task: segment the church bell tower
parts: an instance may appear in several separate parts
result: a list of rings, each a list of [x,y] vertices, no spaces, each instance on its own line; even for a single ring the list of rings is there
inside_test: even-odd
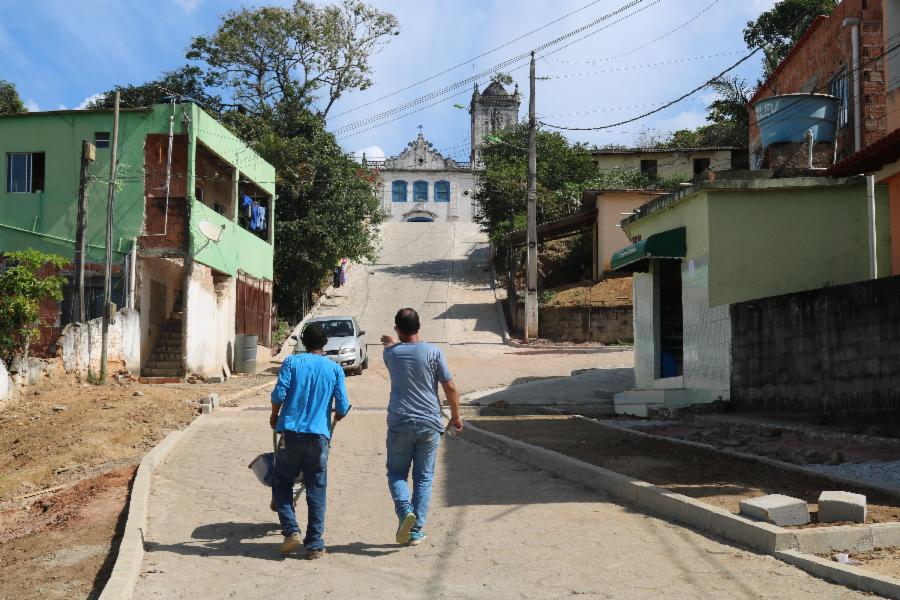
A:
[[[481,166],[480,150],[487,136],[495,133],[502,129],[513,126],[517,123],[519,108],[521,100],[517,84],[513,93],[509,93],[502,84],[494,80],[483,92],[479,93],[478,84],[475,84],[470,106],[471,124],[471,167],[473,171]]]

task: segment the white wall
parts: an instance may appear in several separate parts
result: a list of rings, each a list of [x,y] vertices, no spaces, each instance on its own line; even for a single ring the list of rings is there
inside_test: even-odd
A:
[[[102,318],[97,318],[83,324],[73,323],[65,327],[59,341],[62,352],[63,367],[67,373],[74,373],[84,377],[90,372],[99,375],[102,340]],[[141,366],[141,340],[140,315],[136,310],[123,309],[115,314],[108,331],[108,372],[113,372],[119,368],[123,367],[133,374],[138,374]]]
[[[227,363],[229,355],[234,346],[235,326],[236,281],[234,277],[223,277],[218,283],[214,283],[212,270],[208,267],[193,261],[186,295],[185,318],[186,326],[185,337],[187,372],[210,376],[221,374],[223,365]]]
[[[729,305],[709,307],[708,272],[708,255],[682,261],[683,342],[684,360],[684,384],[686,388],[711,390],[726,399],[730,396],[731,334]]]
[[[389,221],[406,221],[404,214],[419,208],[434,214],[435,222],[457,221],[462,222],[472,222],[473,212],[473,199],[475,191],[475,175],[470,171],[395,171],[385,170],[380,173],[382,184],[382,196],[381,201],[382,209],[388,216]],[[434,182],[444,180],[450,182],[450,202],[434,202]],[[415,181],[428,181],[428,201],[420,204],[413,202],[413,185]],[[393,202],[392,183],[396,180],[407,181],[407,202]]]
[[[658,371],[656,355],[657,334],[656,311],[655,307],[656,301],[653,273],[633,273],[633,320],[635,347],[634,358],[636,387],[646,389],[652,388]]]

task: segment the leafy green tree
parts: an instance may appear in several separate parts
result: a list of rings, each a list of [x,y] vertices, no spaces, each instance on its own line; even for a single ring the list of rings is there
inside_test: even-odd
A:
[[[476,210],[475,219],[494,241],[498,241],[509,231],[508,222],[510,212],[515,211],[518,221],[524,222],[527,186],[527,125],[519,124],[494,136],[482,149],[483,170],[478,173],[475,196]],[[559,191],[588,181],[598,173],[588,146],[579,143],[571,145],[562,134],[540,130],[536,132],[538,222],[544,222],[556,219],[576,211],[580,205],[580,196],[576,199]]]
[[[376,256],[374,228],[383,219],[375,189],[376,174],[343,153],[332,134],[325,130],[323,120],[297,102],[281,102],[265,115],[243,114],[233,111],[226,114],[226,123],[265,159],[275,166],[277,175],[275,279],[276,300],[283,316],[301,317],[304,295],[318,288],[324,277],[343,256],[355,261]]]
[[[743,31],[745,42],[750,49],[764,44],[764,78],[768,77],[812,23],[818,15],[829,15],[841,0],[780,0],[771,9],[760,14],[755,20],[749,21]]]
[[[62,287],[66,281],[63,277],[42,275],[42,271],[46,266],[60,268],[70,261],[62,257],[45,253],[32,249],[7,253],[4,257],[8,268],[0,275],[0,358],[9,364],[16,355],[27,355],[29,344],[38,334],[40,301],[47,298],[58,301],[63,298]]]
[[[4,80],[0,80],[0,114],[8,114],[26,112],[26,107],[19,95],[14,84]]]
[[[192,99],[208,112],[215,114],[221,112],[224,107],[220,97],[207,91],[202,70],[195,66],[184,66],[176,70],[162,73],[158,79],[139,85],[117,86],[113,89],[103,93],[87,104],[86,109],[113,109],[115,91],[120,91],[120,106],[129,108],[142,107],[169,102],[173,96],[179,99]]]
[[[206,66],[206,84],[229,89],[235,101],[260,114],[282,100],[308,106],[319,100],[321,116],[325,117],[337,99],[349,90],[369,88],[372,84],[369,58],[386,44],[392,36],[399,34],[398,20],[392,14],[375,9],[358,0],[342,0],[339,5],[317,6],[309,1],[297,0],[292,8],[270,7],[244,8],[226,13],[214,34],[195,38],[187,55],[189,59],[202,61]]]

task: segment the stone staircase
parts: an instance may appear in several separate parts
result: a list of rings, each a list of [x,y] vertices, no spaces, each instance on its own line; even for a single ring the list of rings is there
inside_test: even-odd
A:
[[[141,372],[141,380],[148,379],[158,380],[163,379],[167,382],[180,380],[183,375],[182,364],[182,327],[183,313],[180,306],[176,306],[161,330],[150,356]]]

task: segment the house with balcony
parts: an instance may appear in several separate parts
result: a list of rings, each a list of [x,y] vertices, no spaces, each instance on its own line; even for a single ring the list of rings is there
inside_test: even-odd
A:
[[[143,376],[168,380],[191,374],[218,375],[232,367],[236,352],[257,342],[263,352],[271,343],[271,315],[274,242],[275,169],[193,102],[120,110],[115,202],[112,218],[113,304],[134,309],[139,314],[140,370]],[[74,259],[82,143],[89,140],[95,148],[93,160],[87,163],[86,192],[88,209],[85,290],[88,320],[102,315],[103,264],[113,119],[111,110],[73,110],[28,113],[0,116],[0,253],[32,247]],[[73,265],[61,271],[69,279],[64,300],[45,316],[43,329],[52,333],[76,319],[73,313]],[[45,354],[54,352],[52,334],[43,341]]]

